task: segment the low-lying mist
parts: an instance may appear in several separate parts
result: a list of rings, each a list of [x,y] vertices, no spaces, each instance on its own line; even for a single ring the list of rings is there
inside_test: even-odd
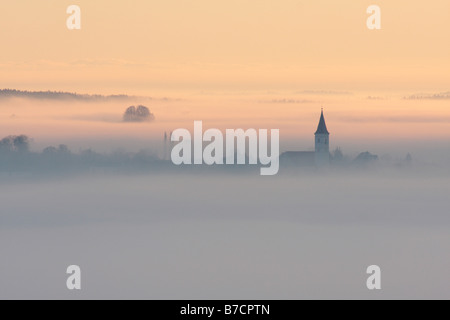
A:
[[[308,95],[304,93],[294,95],[268,94],[262,96],[210,97],[181,100],[174,99],[86,101],[35,99],[1,99],[0,107],[0,299],[24,298],[235,299],[362,298],[367,299],[450,299],[450,222],[448,188],[450,184],[450,154],[447,101],[370,99],[352,96]],[[322,102],[326,108],[327,123],[331,133],[332,165],[328,170],[281,164],[278,176],[261,177],[257,166],[175,166],[169,161],[163,143],[164,133],[177,128],[192,129],[193,120],[202,120],[209,128],[280,128],[282,151],[312,151],[314,135]],[[147,105],[156,120],[148,123],[124,123],[121,119],[128,106]],[[66,289],[66,267],[74,264],[82,268],[82,291],[72,293]],[[374,292],[366,288],[366,267],[376,264],[382,269],[382,290]],[[421,118],[433,106],[437,111],[433,117]],[[355,114],[361,102],[365,108]]]
[[[449,298],[448,273],[450,266],[450,222],[448,192],[450,173],[389,170],[324,172],[295,171],[272,177],[263,177],[246,172],[221,173],[213,171],[145,174],[127,173],[100,173],[52,178],[8,177],[0,182],[0,252],[3,258],[0,263],[0,298],[108,298],[203,299],[392,298]],[[80,293],[69,292],[65,287],[65,270],[71,263],[82,267],[83,287]],[[378,264],[383,272],[381,292],[369,292],[365,286],[367,266]]]

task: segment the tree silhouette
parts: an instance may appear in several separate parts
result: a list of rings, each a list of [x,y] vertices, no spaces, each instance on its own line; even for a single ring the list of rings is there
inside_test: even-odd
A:
[[[130,106],[125,112],[123,117],[123,121],[128,122],[139,122],[150,121],[154,120],[154,116],[149,110],[147,107],[140,105],[136,108],[135,106]]]
[[[8,136],[4,138],[0,141],[0,152],[16,152],[25,153],[29,152],[30,139],[25,135],[21,135],[17,136]]]

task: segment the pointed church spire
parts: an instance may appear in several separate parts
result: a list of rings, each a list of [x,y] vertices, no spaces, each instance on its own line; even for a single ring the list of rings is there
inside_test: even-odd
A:
[[[329,134],[328,130],[327,129],[325,121],[323,112],[323,108],[322,107],[321,115],[318,127],[316,132],[314,133],[317,134]]]

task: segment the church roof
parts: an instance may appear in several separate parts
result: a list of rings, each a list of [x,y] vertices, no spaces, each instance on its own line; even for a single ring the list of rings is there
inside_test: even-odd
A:
[[[316,132],[314,133],[317,134],[329,134],[328,130],[327,129],[324,117],[323,110],[322,110],[320,119],[318,127]]]

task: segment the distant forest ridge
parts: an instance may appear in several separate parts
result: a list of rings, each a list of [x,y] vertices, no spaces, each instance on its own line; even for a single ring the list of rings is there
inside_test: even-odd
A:
[[[404,99],[409,100],[449,100],[450,98],[450,91],[446,92],[444,92],[433,94],[417,94],[404,97]]]
[[[0,99],[9,98],[17,98],[40,99],[63,100],[95,101],[102,101],[119,100],[124,101],[138,98],[142,99],[143,97],[132,96],[126,95],[102,95],[94,94],[96,95],[74,93],[57,91],[24,91],[12,89],[0,89]],[[144,99],[152,99],[147,97]]]

